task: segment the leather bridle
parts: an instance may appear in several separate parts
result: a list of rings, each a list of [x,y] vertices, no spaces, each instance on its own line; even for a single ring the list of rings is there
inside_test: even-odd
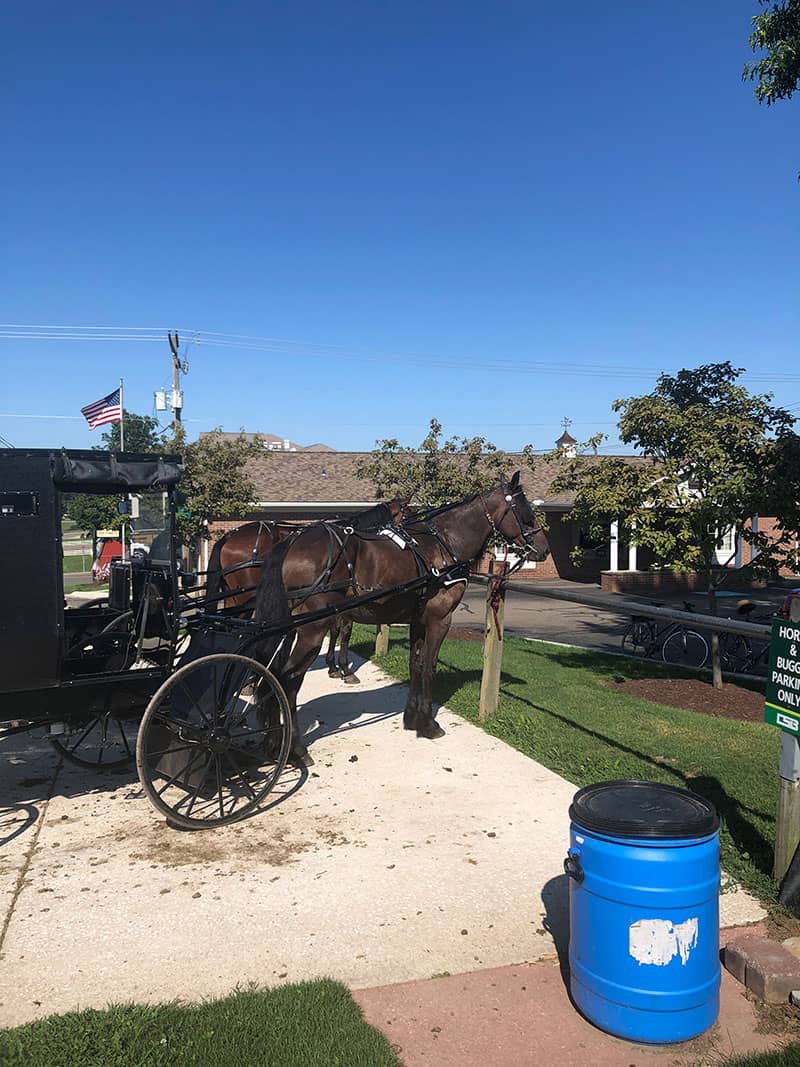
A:
[[[543,527],[537,524],[526,533],[527,528],[520,519],[516,498],[524,495],[521,487],[514,491],[505,493],[506,509],[496,522],[490,513],[482,491],[479,495],[485,516],[493,534],[504,541],[509,540],[499,527],[511,510],[519,528],[519,540],[515,537],[512,542],[517,548],[522,548],[524,557],[538,550],[533,542],[532,538],[543,531]]]

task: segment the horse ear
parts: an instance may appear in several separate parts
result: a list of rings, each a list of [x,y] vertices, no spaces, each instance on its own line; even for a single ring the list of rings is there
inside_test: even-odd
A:
[[[517,470],[512,477],[509,484],[509,489],[516,490],[519,486],[520,476],[520,472],[521,471]]]

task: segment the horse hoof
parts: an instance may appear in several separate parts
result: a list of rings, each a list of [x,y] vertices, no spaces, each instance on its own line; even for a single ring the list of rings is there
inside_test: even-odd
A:
[[[314,766],[315,762],[313,758],[307,750],[296,752],[291,753],[291,762],[300,768]]]
[[[411,716],[407,713],[404,713],[403,720],[403,726],[405,730],[417,730],[417,720],[416,715]]]
[[[436,720],[431,720],[430,723],[417,729],[417,737],[433,740],[437,739],[445,735],[445,730],[434,721]]]
[[[340,672],[335,668],[328,668],[328,676],[334,678],[339,677]]]
[[[344,684],[349,685],[353,685],[360,684],[360,680],[356,674],[352,673],[343,676],[343,680]]]

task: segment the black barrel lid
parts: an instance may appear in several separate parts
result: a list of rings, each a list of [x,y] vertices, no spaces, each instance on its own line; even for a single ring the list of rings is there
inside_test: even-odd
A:
[[[600,833],[628,837],[663,839],[701,837],[715,832],[719,826],[719,819],[713,804],[704,798],[687,790],[655,782],[631,780],[616,780],[596,783],[581,789],[576,793],[569,811],[570,820],[580,827]]]

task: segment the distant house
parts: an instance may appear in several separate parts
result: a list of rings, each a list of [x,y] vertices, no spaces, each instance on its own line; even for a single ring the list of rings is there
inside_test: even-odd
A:
[[[335,451],[330,445],[319,443],[308,445],[300,445],[288,439],[269,433],[263,433],[259,434],[243,432],[238,433],[223,431],[209,431],[200,434],[200,437],[214,436],[224,440],[235,440],[241,437],[251,441],[258,437],[263,440],[265,448],[270,451],[301,452],[331,452]]]

